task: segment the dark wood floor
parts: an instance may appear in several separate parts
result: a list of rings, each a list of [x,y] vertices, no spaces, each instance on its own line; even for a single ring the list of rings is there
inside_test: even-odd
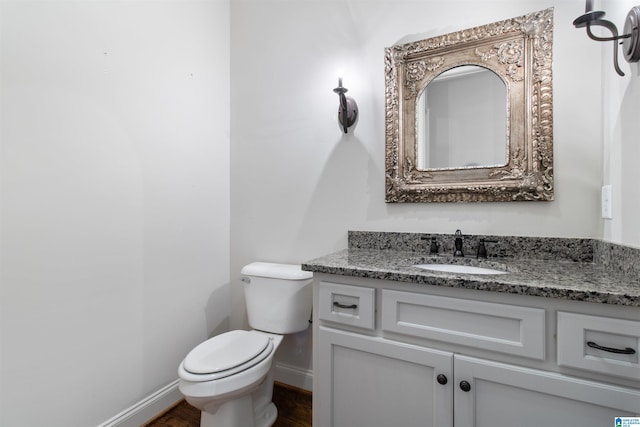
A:
[[[273,401],[278,410],[278,417],[273,427],[311,427],[311,405],[312,397],[310,392],[285,385],[277,382],[274,386]],[[183,400],[167,412],[151,422],[144,425],[144,427],[200,427],[200,411],[194,408]]]

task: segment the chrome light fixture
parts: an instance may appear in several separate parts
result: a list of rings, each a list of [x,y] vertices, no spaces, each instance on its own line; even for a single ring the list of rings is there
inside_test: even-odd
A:
[[[574,20],[573,25],[577,28],[581,28],[586,27],[587,35],[592,39],[596,41],[613,41],[614,47],[613,61],[616,72],[621,76],[625,75],[620,68],[618,64],[618,43],[622,44],[623,48],[623,53],[627,62],[638,62],[640,59],[640,31],[639,27],[640,19],[640,6],[634,6],[629,12],[626,18],[622,35],[618,35],[618,29],[612,22],[602,19],[605,15],[605,11],[593,11],[593,0],[586,0],[585,13]],[[612,37],[600,37],[593,34],[591,30],[591,26],[601,26],[606,28],[612,33]]]
[[[348,89],[342,86],[342,77],[338,77],[338,86],[332,90],[339,96],[340,104],[338,112],[338,119],[343,128],[345,135],[348,131],[348,128],[354,124],[357,118],[358,112],[357,104],[354,99],[345,95]]]

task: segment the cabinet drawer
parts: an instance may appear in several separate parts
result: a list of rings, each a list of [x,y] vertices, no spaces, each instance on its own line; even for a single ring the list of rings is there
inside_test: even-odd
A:
[[[319,318],[325,321],[329,321],[371,330],[375,329],[375,288],[369,288],[324,282],[320,282],[319,287]]]
[[[470,300],[412,293],[385,289],[382,293],[382,330],[436,340],[477,348],[543,360],[545,356],[545,310],[542,309]]]
[[[558,329],[557,333],[558,345],[558,353],[557,357],[559,365],[572,367],[633,379],[640,379],[640,361],[638,353],[640,349],[640,321],[627,320],[564,312],[558,312]]]

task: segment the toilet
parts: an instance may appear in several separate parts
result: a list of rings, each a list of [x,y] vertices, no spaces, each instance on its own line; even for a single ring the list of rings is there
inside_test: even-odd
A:
[[[200,427],[268,427],[274,425],[278,412],[272,401],[273,381],[273,357],[285,334],[300,332],[308,328],[312,307],[312,273],[303,271],[299,265],[254,262],[243,267],[241,273],[244,284],[246,306],[249,324],[253,331],[234,330],[214,337],[198,345],[184,358],[179,367],[179,389],[188,403],[202,411]]]

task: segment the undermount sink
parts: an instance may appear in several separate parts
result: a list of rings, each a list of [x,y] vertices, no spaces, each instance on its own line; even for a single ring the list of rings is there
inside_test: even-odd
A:
[[[419,265],[414,265],[414,267],[426,270],[462,274],[491,275],[507,274],[507,272],[499,270],[488,268],[478,267],[466,265],[450,264],[417,264]]]

